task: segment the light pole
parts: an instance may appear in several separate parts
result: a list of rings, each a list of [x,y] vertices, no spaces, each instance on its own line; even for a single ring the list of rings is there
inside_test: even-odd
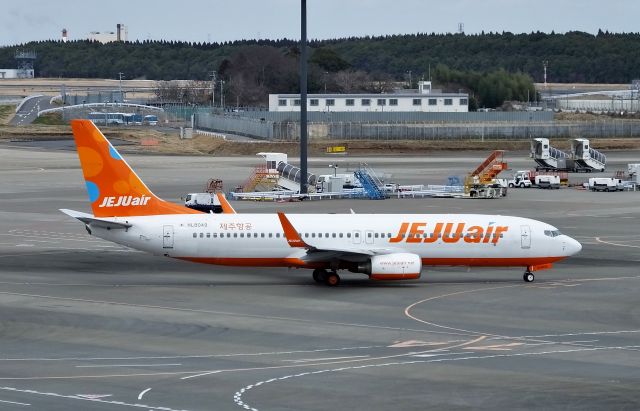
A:
[[[327,77],[329,73],[326,70],[324,73],[324,92],[326,95],[327,91]]]
[[[409,77],[409,89],[413,88],[412,87],[412,71],[410,70],[408,71]]]
[[[119,72],[119,86],[120,100],[123,101],[124,101],[124,99],[122,89],[122,84],[123,72]]]
[[[301,0],[301,28],[300,51],[300,97],[301,101],[300,112],[300,167],[301,171],[300,190],[300,194],[308,194],[308,187],[307,141],[308,137],[307,122],[307,33],[307,0]]]
[[[224,98],[224,80],[221,79],[220,82],[220,105],[224,112],[224,103],[225,105]]]
[[[337,168],[340,167],[336,164],[331,164],[330,163],[329,168],[333,168],[334,172],[334,177],[338,176],[337,175]]]
[[[212,81],[211,80],[212,96],[212,108],[216,107],[215,106],[215,90],[216,76],[216,72],[214,71],[212,71],[210,77],[211,75]]]

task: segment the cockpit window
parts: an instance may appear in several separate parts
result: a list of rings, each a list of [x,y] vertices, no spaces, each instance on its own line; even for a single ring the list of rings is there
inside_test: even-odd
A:
[[[547,236],[552,237],[556,237],[562,235],[562,233],[558,230],[544,230],[544,234]]]

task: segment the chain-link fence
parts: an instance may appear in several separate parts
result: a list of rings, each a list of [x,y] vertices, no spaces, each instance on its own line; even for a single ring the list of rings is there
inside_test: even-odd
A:
[[[386,122],[309,122],[308,133],[310,139],[360,140],[436,140],[459,139],[529,139],[535,137],[558,138],[575,138],[579,137],[594,138],[620,137],[627,138],[640,136],[640,121],[628,120],[605,120],[601,121],[577,122],[560,122],[556,121],[536,122],[519,121],[513,122],[451,123],[430,123],[420,122],[408,123]],[[195,128],[269,140],[290,141],[299,141],[300,127],[298,122],[287,121],[277,122],[261,119],[222,115],[200,114],[195,119]]]

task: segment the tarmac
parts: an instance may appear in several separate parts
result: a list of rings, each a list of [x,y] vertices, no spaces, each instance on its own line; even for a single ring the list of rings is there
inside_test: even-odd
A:
[[[538,219],[554,225],[583,244],[583,252],[537,274],[535,283],[523,283],[521,268],[426,267],[419,281],[391,283],[370,281],[360,274],[345,274],[339,288],[315,285],[308,270],[233,268],[200,265],[151,256],[89,236],[82,225],[57,211],[61,207],[90,212],[79,163],[74,151],[0,145],[0,410],[231,410],[248,409],[273,410],[580,409],[640,409],[640,359],[640,192],[595,193],[568,187],[560,190],[510,189],[507,198],[488,200],[438,199],[339,200],[290,203],[232,203],[238,212],[288,212],[427,213],[432,212],[508,214]],[[244,181],[259,157],[124,156],[157,195],[175,201],[189,192],[201,191],[208,177],[223,178],[227,190]],[[478,165],[487,153],[445,152],[428,157],[311,158],[310,171],[330,174],[329,164],[340,163],[339,173],[365,161],[392,181],[405,184],[444,184],[448,175],[462,175]],[[628,162],[640,162],[640,152],[608,152],[608,170],[624,169]],[[506,153],[512,170],[532,168],[533,162],[523,153]],[[571,174],[572,182],[586,180],[590,175]]]

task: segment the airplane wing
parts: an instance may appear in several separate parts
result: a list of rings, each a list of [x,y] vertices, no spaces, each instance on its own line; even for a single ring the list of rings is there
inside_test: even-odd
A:
[[[90,224],[97,227],[112,229],[127,229],[133,226],[128,223],[114,221],[107,219],[94,217],[93,215],[76,211],[67,209],[60,209],[60,211],[86,224]]]
[[[358,259],[367,256],[381,255],[395,253],[405,251],[398,248],[371,248],[349,247],[329,247],[317,248],[306,243],[300,236],[284,213],[278,212],[278,216],[282,225],[285,236],[289,245],[293,248],[299,248],[306,249],[306,255],[302,259],[309,261],[323,261],[329,259],[335,258],[347,260]]]

